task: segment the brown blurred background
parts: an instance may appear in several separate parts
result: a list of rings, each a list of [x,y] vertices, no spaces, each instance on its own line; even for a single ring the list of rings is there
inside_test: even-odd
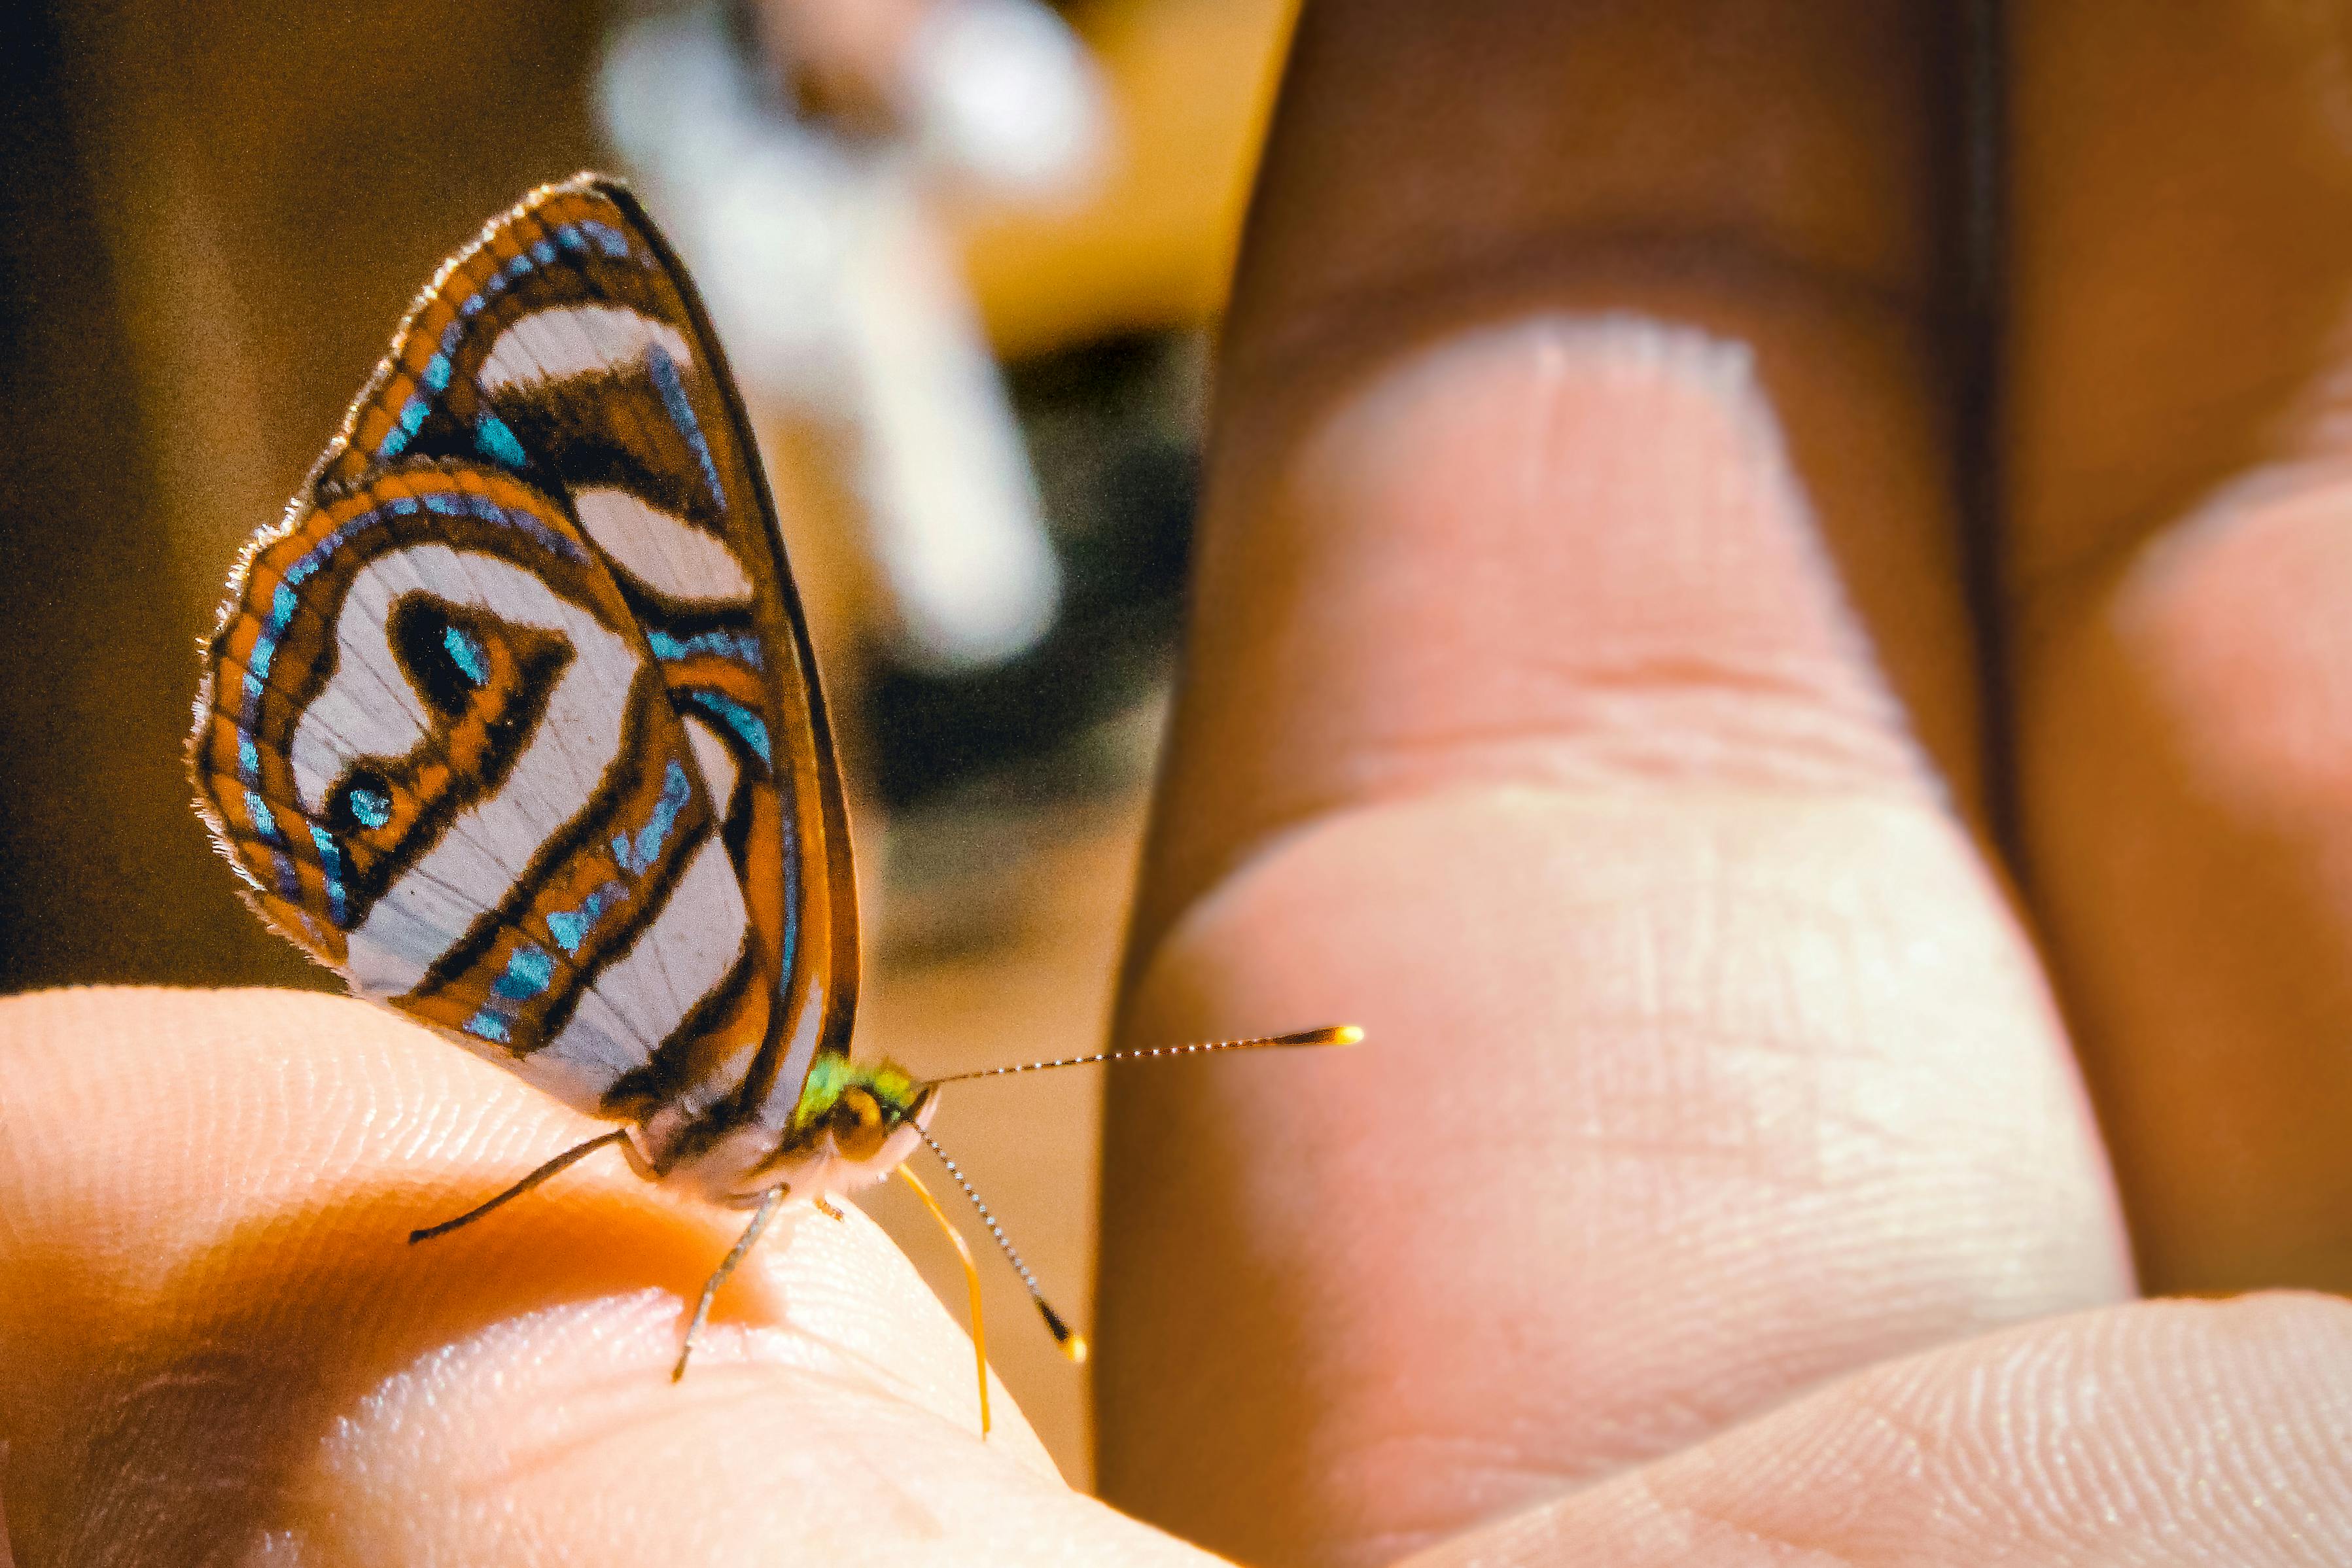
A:
[[[51,2],[14,8],[0,40],[0,575],[10,594],[0,637],[0,984],[9,990],[87,982],[332,986],[242,910],[188,808],[180,755],[202,633],[239,541],[278,513],[437,261],[531,184],[612,162],[594,128],[590,87],[613,16],[591,0],[308,5]],[[1005,372],[1066,582],[1059,619],[1038,647],[998,667],[945,676],[900,666],[870,625],[855,491],[822,432],[763,431],[827,668],[857,804],[869,972],[856,1048],[932,1071],[1094,1049],[1102,1032],[1157,735],[1189,518],[1202,364],[1290,16],[1290,0],[1087,0],[1060,8],[1097,69],[1113,132],[1100,173],[1082,200],[1025,207],[940,192],[939,220]],[[968,1089],[944,1104],[939,1128],[1073,1319],[1090,1319],[1098,1081],[1078,1072]],[[1089,1479],[1084,1379],[1055,1358],[1007,1269],[985,1259],[998,1366],[1074,1481]],[[960,1304],[948,1250],[893,1186],[869,1205]]]

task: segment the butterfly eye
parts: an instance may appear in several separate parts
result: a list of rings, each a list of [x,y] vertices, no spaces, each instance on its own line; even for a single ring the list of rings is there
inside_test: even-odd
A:
[[[854,1087],[843,1094],[835,1110],[835,1136],[836,1149],[854,1161],[871,1157],[881,1149],[888,1135],[879,1103],[867,1090]]]
[[[372,769],[360,769],[349,777],[330,797],[327,813],[331,825],[343,833],[375,831],[389,824],[393,815],[392,787],[383,775]]]

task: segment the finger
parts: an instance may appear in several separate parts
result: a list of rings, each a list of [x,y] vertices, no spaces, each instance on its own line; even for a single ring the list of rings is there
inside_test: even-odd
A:
[[[2015,678],[2027,869],[2105,1120],[2149,1284],[2165,1289],[2352,1282],[2352,538],[2342,526],[2352,479],[2341,413],[2345,304],[2352,284],[2352,39],[2335,8],[2221,3],[2162,9],[2073,0],[2016,12],[2011,129],[2015,239],[2011,447]]]
[[[1866,1372],[1689,1452],[1417,1556],[1402,1568],[1575,1568],[1579,1564],[1730,1568],[1816,1562],[1860,1568],[2005,1563],[2230,1563],[2241,1568],[2318,1568],[2352,1559],[2352,1492],[2342,1466],[2343,1433],[2352,1422],[2352,1307],[2321,1297],[2278,1297],[2226,1303],[2149,1302],[2021,1329]]]
[[[1366,1561],[1555,1487],[1690,1443],[1812,1381],[1985,1324],[2116,1297],[2128,1288],[2102,1169],[2032,957],[1962,823],[1975,777],[1973,659],[1958,597],[1937,340],[1951,91],[1931,6],[1533,6],[1331,5],[1307,13],[1264,177],[1223,371],[1184,690],[1144,890],[1124,1032],[1132,1043],[1353,1020],[1370,1035],[1355,1051],[1219,1063],[1113,1081],[1098,1318],[1099,1477],[1107,1498],[1220,1550],[1263,1563]]]
[[[580,1122],[424,1032],[362,1005],[291,993],[72,992],[21,998],[0,1009],[0,1450],[16,1561],[29,1568],[186,1562],[341,1563],[1035,1562],[1045,1542],[1076,1561],[1190,1563],[1198,1556],[1070,1493],[1001,1390],[993,1436],[979,1438],[969,1343],[870,1221],[781,1218],[726,1291],[684,1383],[668,1380],[685,1309],[741,1220],[666,1201],[612,1159],[590,1159],[478,1227],[411,1249],[408,1229],[465,1208],[582,1133]]]

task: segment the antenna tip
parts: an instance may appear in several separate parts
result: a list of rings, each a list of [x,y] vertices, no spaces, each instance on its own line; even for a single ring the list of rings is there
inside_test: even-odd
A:
[[[1349,1046],[1359,1043],[1365,1037],[1362,1029],[1353,1025],[1338,1025],[1277,1037],[1272,1043],[1284,1046]]]
[[[1064,1356],[1074,1364],[1083,1364],[1087,1359],[1090,1350],[1086,1339],[1069,1327],[1054,1309],[1042,1299],[1036,1299],[1036,1304],[1046,1325]]]

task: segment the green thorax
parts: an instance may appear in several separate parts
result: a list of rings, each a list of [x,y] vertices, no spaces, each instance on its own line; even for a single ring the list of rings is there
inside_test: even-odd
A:
[[[810,1129],[825,1121],[850,1090],[862,1088],[871,1094],[893,1124],[911,1113],[920,1098],[924,1083],[892,1062],[858,1062],[838,1054],[825,1053],[816,1057],[806,1074],[791,1124],[794,1132]]]

